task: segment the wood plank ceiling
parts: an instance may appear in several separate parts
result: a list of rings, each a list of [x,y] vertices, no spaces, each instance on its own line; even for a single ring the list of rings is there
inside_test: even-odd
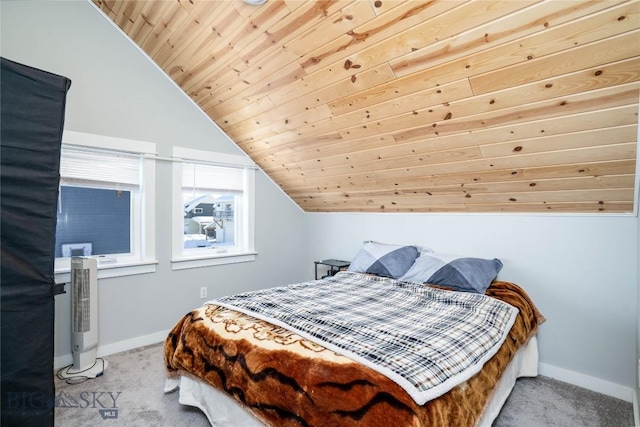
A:
[[[632,212],[635,188],[640,62],[640,1],[509,0],[499,1],[342,0],[324,1],[270,0],[258,7],[239,0],[181,0],[147,1],[93,0],[94,4],[151,57],[304,211],[434,212]]]

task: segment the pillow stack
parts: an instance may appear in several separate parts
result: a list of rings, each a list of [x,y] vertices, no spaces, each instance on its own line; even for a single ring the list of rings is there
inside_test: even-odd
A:
[[[486,290],[497,276],[503,265],[499,259],[486,259],[467,257],[462,257],[455,255],[435,253],[422,253],[410,268],[399,280],[404,281],[433,284],[444,286],[456,291],[480,293],[484,294]]]
[[[373,274],[380,276],[397,279],[406,273],[414,263],[419,254],[417,246],[405,246],[380,243],[372,241],[367,241],[352,261],[348,269],[350,271]]]
[[[499,259],[484,259],[448,254],[434,253],[429,249],[411,245],[397,245],[381,243],[373,241],[366,241],[349,266],[348,271],[372,274],[397,279],[403,281],[438,285],[462,292],[485,293],[487,289],[496,278],[503,265]]]

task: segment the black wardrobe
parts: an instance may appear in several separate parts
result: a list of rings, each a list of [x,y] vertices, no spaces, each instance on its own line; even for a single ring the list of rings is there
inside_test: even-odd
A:
[[[66,78],[1,58],[0,78],[1,148],[0,157],[1,271],[0,275],[1,341],[1,426],[53,426],[55,398],[53,371],[54,297],[54,251],[59,175],[60,150],[65,110],[66,97],[71,81]]]

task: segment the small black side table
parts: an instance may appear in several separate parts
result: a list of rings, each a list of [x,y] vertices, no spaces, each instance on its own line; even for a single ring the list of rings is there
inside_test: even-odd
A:
[[[318,265],[325,265],[330,267],[326,275],[321,278],[323,278],[334,275],[338,272],[350,265],[350,261],[345,261],[333,259],[328,259],[326,260],[318,261],[314,261],[315,267],[315,279],[318,280]]]

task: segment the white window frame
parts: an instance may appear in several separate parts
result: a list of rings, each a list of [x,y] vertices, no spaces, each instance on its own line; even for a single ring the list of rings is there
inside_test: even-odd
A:
[[[246,156],[226,154],[174,146],[172,155],[173,167],[172,192],[172,269],[177,270],[226,264],[254,261],[257,254],[255,250],[255,172],[256,166],[251,159]],[[239,230],[236,236],[239,242],[240,249],[236,251],[229,251],[225,248],[217,249],[204,248],[200,249],[184,249],[184,243],[183,178],[182,167],[183,163],[198,163],[238,168],[242,168],[244,172],[244,185],[242,209],[239,215]]]
[[[155,198],[156,188],[155,177],[156,166],[154,157],[156,156],[156,144],[152,143],[65,130],[62,139],[62,148],[90,149],[129,153],[143,156],[143,171],[140,183],[140,203],[134,203],[132,207],[132,218],[140,218],[140,221],[132,221],[131,236],[131,254],[127,256],[95,256],[98,260],[98,278],[116,277],[129,275],[155,272],[157,263],[155,249]],[[61,283],[70,282],[70,258],[55,258],[55,283]]]

